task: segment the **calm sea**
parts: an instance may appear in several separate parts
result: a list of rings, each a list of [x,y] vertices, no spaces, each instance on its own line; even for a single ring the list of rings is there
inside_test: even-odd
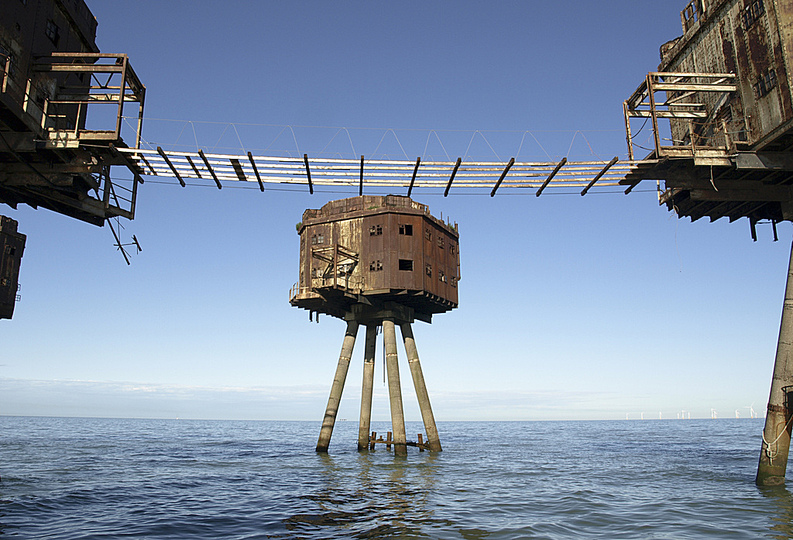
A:
[[[374,538],[534,539],[617,538],[666,539],[793,538],[793,495],[786,488],[759,489],[753,484],[763,419],[586,422],[439,423],[444,451],[436,455],[410,448],[407,458],[396,457],[382,447],[371,453],[356,452],[357,423],[339,421],[328,456],[314,453],[319,423],[0,417],[0,538],[49,539],[289,539]],[[420,432],[420,424],[408,424],[408,434]],[[372,428],[384,432],[387,424],[375,424]]]

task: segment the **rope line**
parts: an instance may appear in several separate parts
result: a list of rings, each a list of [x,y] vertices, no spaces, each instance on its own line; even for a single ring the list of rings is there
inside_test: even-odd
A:
[[[773,460],[778,454],[778,448],[772,452],[771,446],[776,444],[787,431],[790,424],[793,420],[793,416],[792,414],[785,424],[783,428],[777,437],[774,441],[770,443],[766,440],[765,435],[765,430],[763,430],[762,435],[763,442],[766,448],[765,449],[766,454],[769,460],[769,465],[773,465]]]

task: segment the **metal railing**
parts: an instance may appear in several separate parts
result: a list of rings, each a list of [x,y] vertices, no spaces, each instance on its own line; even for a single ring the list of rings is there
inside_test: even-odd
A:
[[[34,87],[33,78],[28,78],[23,83],[12,75],[12,56],[0,54],[0,93],[10,97],[35,123],[41,131],[71,132],[75,138],[117,141],[121,138],[125,104],[134,103],[138,106],[137,122],[134,135],[134,149],[140,146],[145,96],[145,87],[140,81],[129,63],[128,56],[120,54],[66,53],[54,52],[49,56],[37,58],[32,69],[34,73],[39,73],[53,77],[75,75],[82,78],[89,74],[89,83],[69,86],[64,83],[59,86],[54,96],[43,96]],[[111,129],[86,129],[85,121],[90,109],[99,104],[105,105],[109,104],[117,106],[117,113]],[[55,141],[68,140],[65,136],[54,134],[51,138]]]
[[[648,74],[645,80],[624,104],[624,116],[629,159],[634,160],[634,147],[639,145],[633,141],[639,133],[632,133],[631,120],[638,118],[648,122],[652,130],[653,148],[656,158],[666,157],[693,156],[710,152],[726,152],[732,142],[726,121],[719,118],[720,112],[732,93],[737,91],[736,75],[729,73],[697,73],[656,72]],[[672,146],[663,145],[662,127],[668,127]],[[661,126],[660,120],[669,121],[668,126]],[[675,141],[674,134],[685,134]],[[665,93],[663,97],[656,94]]]

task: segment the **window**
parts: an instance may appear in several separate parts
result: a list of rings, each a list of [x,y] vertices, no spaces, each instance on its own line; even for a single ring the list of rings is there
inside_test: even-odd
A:
[[[324,235],[322,234],[316,234],[312,236],[312,242],[311,240],[312,245],[324,244]]]
[[[50,40],[53,44],[57,46],[60,38],[59,33],[59,28],[53,20],[48,20],[45,30],[45,34]]]
[[[369,267],[370,271],[382,271],[383,267],[381,262],[380,260],[376,260],[371,262]]]
[[[382,225],[377,224],[379,225],[372,225],[369,230],[370,237],[371,236],[377,236],[382,235],[383,231],[382,230]]]
[[[399,270],[402,271],[413,271],[413,260],[400,259],[399,262]]]
[[[744,29],[748,29],[759,19],[760,19],[765,12],[763,0],[750,0],[741,13],[741,21]]]
[[[425,272],[428,277],[432,277],[432,265],[428,263],[425,266]]]
[[[453,276],[450,281],[451,286],[455,288],[457,287],[457,277]]]
[[[776,73],[774,69],[770,69],[763,74],[754,86],[755,94],[757,98],[761,98],[771,92],[772,89],[776,87],[777,81]]]
[[[456,251],[456,247],[455,244],[450,243],[449,250],[451,255],[455,255]]]
[[[439,276],[439,281],[446,283],[447,281],[447,279],[444,271],[443,270],[439,270],[438,274]]]
[[[440,249],[444,249],[445,244],[445,240],[443,236],[438,236],[437,244]]]
[[[426,228],[425,231],[425,239],[431,241],[432,239],[432,233],[430,228]]]
[[[413,226],[410,224],[400,224],[399,227],[399,233],[400,235],[411,236],[413,235]]]

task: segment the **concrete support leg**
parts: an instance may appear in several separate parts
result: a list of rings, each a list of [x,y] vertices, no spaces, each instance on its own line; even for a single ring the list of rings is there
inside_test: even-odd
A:
[[[792,247],[783,309],[774,370],[769,399],[756,481],[758,485],[765,486],[784,485],[785,476],[791,437],[791,411],[787,409],[786,387],[793,386],[793,247]]]
[[[421,413],[428,440],[427,442],[431,451],[440,451],[442,450],[436,425],[424,379],[415,342],[410,323],[402,323],[401,329],[414,386],[417,395]]]
[[[326,409],[316,450],[318,452],[327,452],[331,437],[349,366],[350,360],[354,346],[359,325],[358,321],[348,321],[347,328],[328,402]]]
[[[394,446],[396,455],[407,455],[405,426],[399,372],[396,339],[395,324],[393,319],[386,319],[382,322],[386,354],[386,367],[388,379],[392,425],[392,429],[394,433]]]
[[[359,424],[358,447],[359,451],[367,449],[369,445],[369,434],[371,418],[372,403],[376,345],[377,325],[372,324],[367,326],[364,358],[360,418]]]

